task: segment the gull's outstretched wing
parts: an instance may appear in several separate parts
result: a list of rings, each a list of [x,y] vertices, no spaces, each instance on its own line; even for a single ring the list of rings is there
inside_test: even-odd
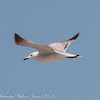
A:
[[[49,45],[49,46],[55,50],[55,51],[62,52],[66,52],[66,51],[68,47],[70,43],[71,45],[71,42],[75,40],[79,35],[79,34],[78,32],[75,36],[70,39],[66,41],[64,41],[57,43],[53,43]]]
[[[29,41],[25,39],[24,39],[17,34],[15,32],[15,36],[14,39],[16,44],[19,45],[29,47],[36,49],[39,53],[55,53],[55,52],[52,48],[47,45],[38,44],[31,41]]]

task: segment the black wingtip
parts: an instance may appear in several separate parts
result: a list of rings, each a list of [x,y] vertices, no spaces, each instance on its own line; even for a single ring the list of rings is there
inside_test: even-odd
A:
[[[17,35],[17,33],[14,34]]]
[[[81,55],[76,55],[76,57],[77,57]]]
[[[68,40],[75,40],[79,35],[79,34],[78,32],[75,36]]]
[[[19,36],[16,32],[15,35],[15,36]]]
[[[15,43],[18,45],[17,40],[17,38],[19,35],[15,33],[14,38]]]
[[[22,38],[16,33],[15,32],[14,40],[17,45],[19,45],[19,44],[22,40]]]
[[[19,36],[16,32],[15,34],[15,37]]]
[[[72,57],[66,57],[69,58],[73,58],[80,57],[80,55],[76,55]]]

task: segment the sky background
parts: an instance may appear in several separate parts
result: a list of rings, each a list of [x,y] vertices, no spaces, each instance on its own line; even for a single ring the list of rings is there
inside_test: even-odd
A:
[[[14,95],[13,100],[19,100],[16,95],[21,94],[27,95],[30,97],[24,100],[31,100],[32,94],[45,96],[48,93],[49,97],[42,98],[36,99],[38,98],[32,98],[35,100],[100,100],[100,52],[100,0],[0,0],[0,57],[0,94],[7,95]],[[30,53],[35,51],[34,49],[20,46],[17,46],[14,42],[14,34],[15,32],[24,38],[33,41],[37,43],[45,44],[49,44],[55,42],[63,41],[69,39],[75,35],[80,31],[80,34],[76,41],[71,44],[68,49],[67,52],[74,54],[79,54],[83,57],[74,59],[66,59],[58,62],[46,63],[42,63],[32,60],[23,61],[24,57],[28,56]],[[10,98],[6,98],[6,100],[8,99]]]

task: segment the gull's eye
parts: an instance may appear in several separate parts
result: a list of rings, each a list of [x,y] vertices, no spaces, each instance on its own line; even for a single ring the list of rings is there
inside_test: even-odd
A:
[[[33,54],[29,55],[32,56],[32,55]]]

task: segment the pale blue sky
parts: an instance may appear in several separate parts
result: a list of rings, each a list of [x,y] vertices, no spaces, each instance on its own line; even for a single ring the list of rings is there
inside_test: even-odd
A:
[[[31,97],[32,93],[36,93],[38,95],[50,94],[54,94],[57,96],[51,99],[47,97],[45,100],[100,100],[100,59],[99,57],[100,47],[100,1],[98,0],[0,0],[0,45],[1,43],[0,50],[0,93],[5,94],[11,94],[15,96],[19,93],[27,95]],[[80,31],[80,35],[75,42],[72,43],[67,51],[67,52],[75,54],[79,54],[83,57],[74,59],[66,59],[58,62],[48,63],[42,63],[31,60],[23,61],[23,58],[29,55],[30,53],[35,51],[34,49],[15,45],[14,40],[14,34],[15,32],[24,38],[33,41],[37,43],[45,44],[49,44],[53,42],[57,42],[66,40],[72,37]],[[16,100],[19,99],[15,97],[12,99]],[[44,100],[43,98],[38,100]]]

